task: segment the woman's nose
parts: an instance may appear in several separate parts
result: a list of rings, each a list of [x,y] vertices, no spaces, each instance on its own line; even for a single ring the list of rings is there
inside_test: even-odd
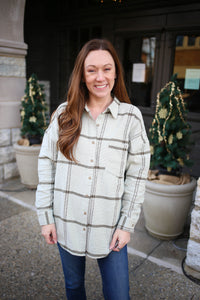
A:
[[[100,81],[104,80],[104,75],[103,71],[99,70],[97,73],[97,80]]]

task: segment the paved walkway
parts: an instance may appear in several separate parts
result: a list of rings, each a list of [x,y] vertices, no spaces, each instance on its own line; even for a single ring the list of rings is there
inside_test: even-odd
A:
[[[35,190],[29,190],[21,184],[19,178],[8,182],[0,186],[0,225],[1,231],[0,254],[1,275],[0,280],[0,300],[5,299],[35,299],[40,300],[53,299],[57,300],[66,299],[65,296],[63,276],[57,247],[46,245],[40,234],[40,228],[38,224],[34,203],[35,195]],[[152,237],[145,231],[143,214],[142,213],[128,248],[129,256],[130,290],[131,298],[136,300],[169,299],[187,299],[200,300],[200,286],[190,280],[183,274],[181,266],[182,261],[186,254],[185,250],[187,246],[187,231],[182,238],[175,241],[162,241]],[[87,259],[86,274],[86,285],[88,300],[98,300],[103,299],[101,288],[101,280],[96,261],[91,259]]]

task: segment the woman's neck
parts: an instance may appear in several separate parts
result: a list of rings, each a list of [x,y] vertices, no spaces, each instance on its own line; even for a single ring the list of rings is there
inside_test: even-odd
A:
[[[93,99],[89,99],[89,102],[88,100],[87,105],[94,120],[96,120],[98,116],[99,115],[104,111],[105,111],[108,106],[112,103],[113,99],[111,96],[108,100]]]

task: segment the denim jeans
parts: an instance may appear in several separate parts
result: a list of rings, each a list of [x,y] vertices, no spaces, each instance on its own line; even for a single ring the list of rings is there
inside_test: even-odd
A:
[[[103,290],[104,298],[106,300],[130,300],[129,293],[129,279],[128,266],[127,245],[119,252],[112,251],[109,255],[104,258],[98,259],[97,260],[101,275],[102,279]],[[62,248],[58,242],[58,246],[61,258],[65,280],[66,294],[68,300],[86,300],[86,294],[84,281],[85,275],[85,256],[76,256],[71,254]]]

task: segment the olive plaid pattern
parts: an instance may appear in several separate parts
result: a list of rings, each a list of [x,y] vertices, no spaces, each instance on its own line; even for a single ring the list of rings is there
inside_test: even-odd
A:
[[[36,194],[36,205],[40,225],[50,224],[55,222],[57,231],[58,241],[62,247],[72,254],[81,256],[85,255],[95,258],[104,257],[110,253],[109,246],[115,229],[119,228],[126,231],[133,232],[139,217],[144,198],[145,184],[149,167],[150,156],[149,145],[141,113],[135,106],[119,102],[115,97],[110,106],[94,121],[86,104],[82,117],[82,125],[81,134],[74,152],[77,163],[70,161],[57,149],[58,132],[58,116],[68,103],[63,103],[58,107],[48,128],[45,133],[38,161],[39,182]]]

